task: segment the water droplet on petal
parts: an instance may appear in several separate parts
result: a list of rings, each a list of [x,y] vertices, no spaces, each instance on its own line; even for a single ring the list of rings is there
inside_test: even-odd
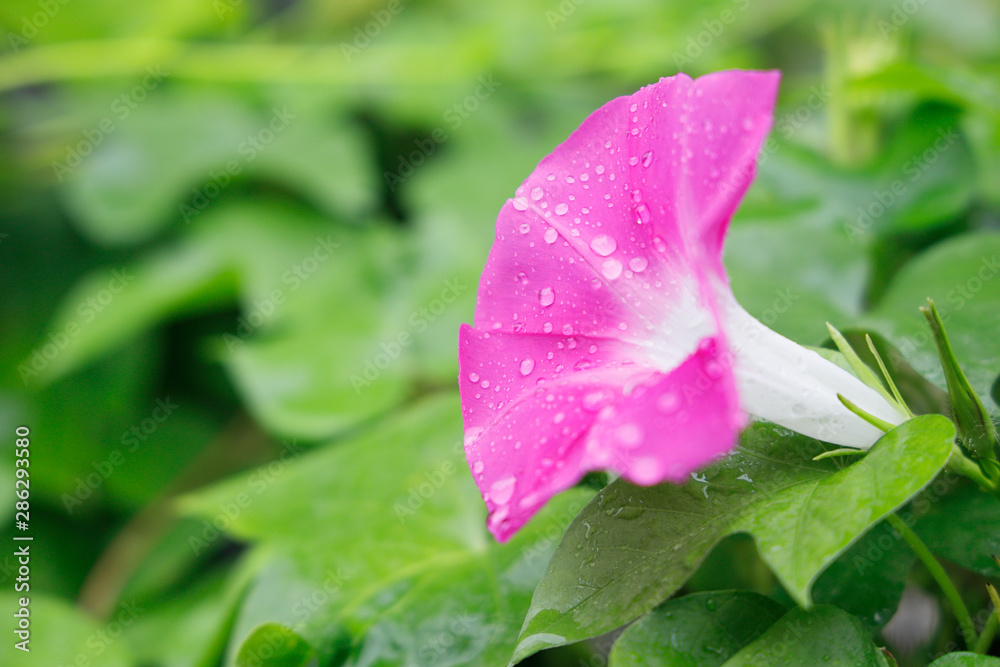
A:
[[[649,222],[650,216],[650,212],[648,207],[645,203],[641,203],[635,208],[636,220],[637,224],[645,224]]]
[[[610,400],[610,396],[603,391],[594,391],[583,396],[582,403],[584,409],[593,412],[600,410]]]
[[[660,473],[660,467],[658,461],[651,457],[640,457],[635,459],[630,467],[630,479],[642,485],[651,485],[659,481]]]
[[[546,307],[551,305],[554,301],[554,290],[550,287],[546,287],[541,289],[539,293],[539,302],[541,306]]]
[[[521,234],[527,234],[530,230],[530,225],[527,223],[523,223],[519,226],[519,230]]]
[[[653,156],[653,152],[651,149],[642,155],[642,165],[645,169],[645,167],[649,167],[652,161]]]
[[[557,215],[564,215],[568,212],[569,208],[567,204],[562,202],[555,206],[554,210]]]
[[[605,167],[602,165],[597,165],[595,168],[595,173],[599,175],[603,174],[605,171]]]
[[[680,400],[676,393],[671,391],[663,394],[657,399],[656,404],[657,409],[662,413],[667,414],[671,414],[677,411],[680,406]]]
[[[622,274],[623,267],[622,263],[618,260],[614,258],[606,259],[602,266],[602,274],[609,280],[617,279]]]
[[[534,370],[535,364],[534,360],[531,358],[525,358],[520,365],[520,372],[522,376],[530,375],[533,370]]]
[[[617,248],[617,243],[614,238],[604,234],[602,234],[595,237],[590,244],[591,249],[597,254],[604,257],[611,255]]]
[[[527,201],[522,197],[517,197],[512,200],[512,204],[515,209],[519,211],[523,211],[527,210],[529,206]]]
[[[546,242],[550,244],[554,243],[558,238],[558,231],[554,228],[550,227],[544,233],[543,237]]]
[[[634,449],[642,444],[643,436],[642,429],[635,424],[629,423],[617,428],[615,432],[616,439],[621,446],[627,449]]]
[[[515,477],[507,477],[493,483],[490,488],[489,494],[493,502],[499,505],[506,505],[512,497],[515,484]]]
[[[481,474],[484,468],[484,464],[481,460],[477,461],[473,464],[473,472],[476,474]]]
[[[484,389],[485,389],[489,388],[490,384],[490,382],[489,381],[484,379],[480,382],[480,386]]]
[[[551,322],[545,322],[543,325],[543,332],[545,333],[549,333],[553,330],[553,326]]]
[[[629,260],[629,267],[633,272],[640,273],[646,269],[648,265],[648,260],[644,257],[638,256]]]
[[[536,186],[530,191],[530,195],[532,200],[537,201],[543,197],[544,193],[543,188]]]
[[[468,378],[471,382],[475,383],[479,381],[480,377],[477,373],[473,372],[468,374]]]

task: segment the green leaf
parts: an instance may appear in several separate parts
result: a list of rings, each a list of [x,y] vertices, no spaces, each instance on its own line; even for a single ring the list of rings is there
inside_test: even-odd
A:
[[[1000,667],[1000,658],[987,656],[966,652],[956,652],[944,656],[931,663],[929,667]]]
[[[992,410],[997,404],[987,397],[1000,365],[1000,309],[1000,233],[970,233],[943,241],[906,264],[896,276],[877,307],[862,318],[858,325],[873,329],[887,338],[916,370],[942,388],[947,386],[934,343],[925,320],[918,309],[932,297],[947,327],[952,347],[973,388]]]
[[[534,596],[514,657],[519,660],[541,649],[593,637],[613,629],[641,615],[678,590],[719,540],[733,532],[747,532],[755,538],[761,556],[794,600],[805,607],[811,604],[810,587],[822,571],[872,526],[927,485],[948,460],[955,432],[950,420],[932,414],[915,418],[884,435],[864,458],[840,470],[836,460],[811,461],[824,447],[819,443],[765,423],[756,424],[744,433],[739,451],[679,486],[667,484],[642,489],[619,479],[597,495],[570,526]]]
[[[460,401],[451,393],[416,404],[365,434],[265,468],[187,499],[184,507],[210,519],[227,518],[230,534],[257,544],[256,553],[267,562],[248,593],[237,619],[229,652],[232,659],[241,637],[263,622],[281,623],[298,633],[315,648],[322,664],[335,658],[346,664],[497,665],[508,658],[533,591],[562,531],[592,494],[579,489],[562,494],[510,542],[497,545],[485,530],[485,509],[463,456]]]
[[[935,493],[927,492],[914,503],[926,511],[912,526],[914,530],[934,553],[972,571],[988,577],[1000,577],[1000,570],[991,556],[1000,555],[1000,498],[982,491],[975,485],[955,475],[941,476],[932,489]],[[949,492],[937,493],[940,484],[942,492],[952,486]]]
[[[110,271],[84,281],[64,302],[51,329],[64,332],[70,324],[77,325],[64,350],[45,366],[41,380],[53,381],[114,350],[129,339],[169,319],[230,305],[238,298],[242,311],[207,351],[227,368],[250,410],[276,434],[321,439],[392,408],[407,396],[417,369],[415,342],[422,333],[412,308],[407,269],[400,238],[386,227],[333,227],[321,216],[271,200],[247,204],[225,206],[200,218],[198,228],[182,241],[147,256],[134,266],[123,267],[126,285],[106,299],[94,316],[82,315],[79,307],[102,293]],[[448,365],[455,365],[453,348]]]
[[[892,529],[887,523],[882,521],[853,544],[816,579],[812,591],[815,603],[834,605],[856,616],[870,632],[876,633],[889,621],[897,608],[902,597],[908,573],[916,559],[912,550]]]
[[[825,665],[849,667],[886,667],[886,662],[881,652],[874,644],[868,632],[855,617],[837,608],[823,605],[810,610],[794,609],[768,628],[763,634],[724,663],[724,667],[747,667],[755,665]]]
[[[374,170],[360,130],[302,94],[287,96],[279,103],[260,109],[234,97],[213,93],[190,94],[174,90],[156,90],[162,79],[152,83],[148,99],[131,110],[124,105],[111,124],[114,131],[104,136],[91,155],[67,175],[66,196],[76,221],[84,233],[103,245],[147,241],[169,224],[191,224],[212,204],[231,198],[243,180],[260,179],[302,194],[326,213],[351,218],[371,211],[374,203]]]
[[[236,658],[237,667],[257,667],[262,664],[279,664],[283,667],[305,667],[313,658],[315,653],[312,647],[299,635],[291,629],[276,623],[265,623],[254,629],[243,642]]]
[[[119,640],[121,629],[133,623],[145,610],[128,605],[119,610],[107,625],[101,624],[81,611],[66,600],[41,593],[32,590],[30,597],[30,631],[29,654],[15,648],[15,643],[23,640],[11,632],[16,626],[14,614],[21,608],[19,601],[23,596],[6,591],[0,594],[0,612],[8,621],[7,637],[0,647],[0,663],[7,665],[42,665],[49,666],[87,664],[99,664],[103,667],[133,667],[135,663],[129,654],[126,642]]]
[[[719,667],[731,656],[759,636],[785,613],[785,609],[769,598],[748,591],[721,591],[689,595],[666,603],[648,614],[627,629],[613,646],[609,661],[610,667]]]

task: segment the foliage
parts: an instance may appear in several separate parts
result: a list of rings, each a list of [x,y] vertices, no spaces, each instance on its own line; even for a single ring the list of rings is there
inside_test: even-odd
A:
[[[869,665],[990,665],[992,621],[985,583],[997,577],[1000,500],[946,467],[954,438],[942,365],[919,307],[934,298],[961,368],[995,421],[1000,392],[1000,7],[994,2],[685,2],[476,2],[192,0],[156,2],[7,0],[0,8],[0,281],[0,428],[31,427],[30,529],[14,524],[14,449],[0,461],[1,533],[31,536],[32,654],[12,648],[17,562],[10,547],[0,557],[5,640],[0,662],[13,665],[504,665],[515,659],[533,664],[691,665],[794,664]],[[781,69],[783,77],[774,131],[760,158],[758,178],[733,222],[725,258],[736,297],[760,321],[802,344],[829,347],[827,320],[862,350],[869,331],[912,408],[925,414],[891,432],[863,457],[812,459],[829,447],[762,422],[745,432],[740,451],[682,486],[635,487],[597,475],[563,494],[509,543],[497,545],[484,529],[485,511],[462,455],[461,412],[455,390],[457,329],[473,317],[476,289],[501,204],[544,155],[604,101],[681,70],[695,75],[729,67]],[[895,513],[954,579],[982,645],[970,646],[959,630],[962,613],[888,520]],[[905,642],[888,624],[907,588],[928,593],[935,622]],[[632,623],[609,648],[594,638]]]

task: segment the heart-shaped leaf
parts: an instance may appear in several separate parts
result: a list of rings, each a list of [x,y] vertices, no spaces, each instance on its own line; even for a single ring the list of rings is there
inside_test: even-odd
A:
[[[730,657],[759,636],[785,613],[786,609],[769,598],[747,591],[722,591],[696,594],[669,601],[629,627],[615,643],[609,659],[610,667],[719,667]]]
[[[746,532],[755,538],[760,553],[793,599],[803,606],[811,606],[810,587],[822,571],[869,528],[921,490],[947,462],[955,435],[954,425],[943,416],[929,415],[914,418],[882,437],[864,458],[840,470],[832,460],[811,461],[825,447],[820,443],[761,422],[746,431],[739,451],[680,486],[637,487],[620,480],[609,485],[581,512],[567,532],[536,592],[515,653],[515,661],[542,649],[596,636],[626,623],[655,607],[682,586],[717,542],[729,533]]]

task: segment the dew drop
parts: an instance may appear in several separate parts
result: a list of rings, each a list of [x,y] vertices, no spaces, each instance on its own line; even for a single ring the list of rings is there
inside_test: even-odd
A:
[[[522,223],[519,228],[520,233],[523,234],[527,234],[530,230],[530,225],[527,223]]]
[[[485,466],[481,460],[477,461],[473,464],[473,472],[476,474],[481,474]]]
[[[644,257],[638,256],[629,260],[628,264],[630,269],[634,272],[639,273],[643,272],[648,266],[648,260]]]
[[[520,365],[520,372],[522,376],[526,376],[531,374],[535,366],[535,361],[531,358],[525,358]]]
[[[617,279],[622,274],[623,267],[622,263],[618,260],[614,258],[606,259],[602,266],[602,274],[609,280]]]
[[[617,248],[617,243],[614,238],[604,234],[602,234],[595,237],[590,243],[590,247],[592,251],[601,256],[606,257],[612,254]]]
[[[519,211],[523,211],[527,210],[529,206],[527,201],[522,197],[517,197],[512,200],[512,204],[515,209]]]
[[[544,233],[543,237],[546,242],[550,244],[554,243],[558,238],[558,231],[554,228],[550,227]]]
[[[532,200],[536,201],[540,200],[543,196],[544,192],[541,187],[536,186],[530,191],[530,195]]]
[[[601,391],[596,391],[584,395],[582,402],[584,409],[591,412],[595,412],[599,410],[608,402],[609,398],[605,392]]]
[[[539,295],[539,302],[541,306],[546,307],[551,305],[554,301],[554,290],[550,287],[545,287],[540,290]]]
[[[648,206],[644,203],[640,203],[635,209],[636,219],[637,224],[645,224],[649,222],[650,218],[650,212]]]
[[[673,414],[680,408],[680,400],[676,393],[670,392],[666,392],[659,397],[656,402],[656,407],[661,413],[668,414]]]
[[[555,206],[554,210],[557,215],[564,215],[568,212],[569,208],[567,204],[562,202]]]
[[[480,377],[477,373],[473,372],[468,375],[468,379],[472,382],[475,383],[479,381]]]
[[[635,424],[629,423],[621,426],[616,429],[615,434],[617,440],[621,446],[627,449],[634,449],[642,444],[643,436],[642,429]]]
[[[652,161],[653,156],[653,152],[651,149],[642,155],[642,165],[645,169],[645,167],[649,167]]]
[[[485,389],[489,388],[490,384],[489,380],[484,380],[480,381],[480,386],[484,389]]]
[[[507,477],[493,483],[490,488],[489,494],[494,503],[498,505],[506,505],[512,497],[515,484],[515,477]]]
[[[635,459],[630,469],[630,478],[640,485],[651,485],[659,481],[659,465],[656,459],[649,457],[640,457]]]
[[[543,325],[543,332],[545,333],[549,333],[553,330],[553,326],[551,322],[545,322]]]
[[[594,170],[596,174],[600,175],[604,173],[606,168],[602,165],[597,165]]]

